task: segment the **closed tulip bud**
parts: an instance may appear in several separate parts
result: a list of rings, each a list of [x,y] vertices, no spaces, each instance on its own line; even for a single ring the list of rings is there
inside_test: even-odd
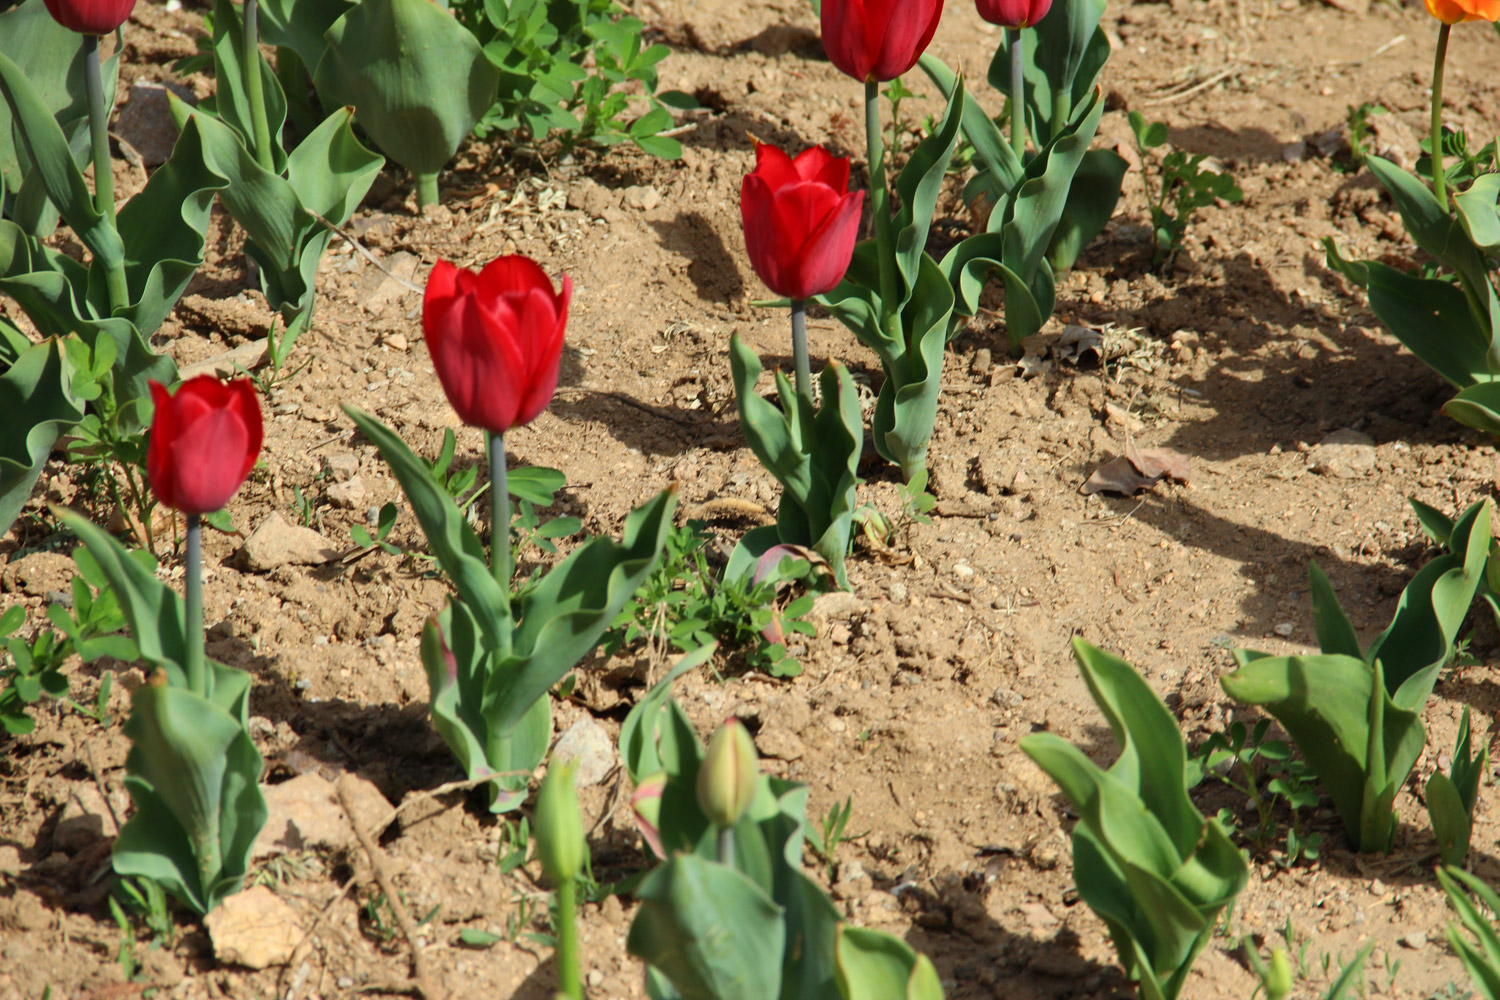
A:
[[[982,19],[992,24],[1011,29],[1018,29],[1035,25],[1050,11],[1052,0],[976,0],[977,11]]]
[[[531,421],[548,405],[555,391],[571,293],[570,279],[564,274],[560,293],[539,265],[524,256],[506,256],[495,260],[476,273],[440,260],[429,277],[423,300],[423,328],[436,373],[449,402],[464,423],[498,434]]]
[[[696,791],[700,808],[717,828],[733,827],[750,807],[756,791],[759,763],[753,743],[743,724],[734,718],[728,718],[713,734],[698,772]]]
[[[741,194],[742,221],[748,255],[757,274],[773,291],[796,301],[832,290],[841,281],[849,265],[857,236],[864,192],[848,192],[849,160],[836,157],[820,147],[809,148],[794,159],[774,146],[761,143],[756,146],[756,168],[743,179]]]
[[[861,82],[892,80],[911,69],[931,41],[942,13],[943,0],[823,0],[821,7],[821,33],[825,52],[837,68]]]
[[[153,491],[162,504],[192,516],[221,509],[249,474],[257,459],[263,439],[262,416],[257,396],[248,378],[225,382],[207,374],[185,381],[174,394],[155,381],[149,384],[155,406],[147,453],[147,477]]]
[[[545,876],[554,884],[576,879],[583,870],[586,846],[574,779],[577,764],[571,762],[555,763],[549,767],[538,794],[535,807],[535,830],[538,856]]]
[[[1263,981],[1268,1000],[1284,1000],[1291,992],[1293,984],[1292,972],[1287,951],[1281,948],[1277,948],[1272,951],[1269,967],[1264,976]]]
[[[133,10],[136,0],[45,0],[46,9],[56,21],[71,30],[84,34],[102,35],[119,28],[128,18]]]
[[[667,783],[666,772],[658,772],[640,780],[631,798],[631,807],[644,841],[655,856],[664,860],[666,856],[660,834],[660,818],[662,799]]]
[[[1484,21],[1495,22],[1500,19],[1500,0],[1424,0],[1429,13],[1443,23],[1450,25],[1464,21]]]

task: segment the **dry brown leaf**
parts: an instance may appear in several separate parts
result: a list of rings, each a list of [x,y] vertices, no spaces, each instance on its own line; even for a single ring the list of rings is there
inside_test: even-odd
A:
[[[1106,492],[1130,495],[1152,487],[1165,478],[1184,484],[1189,480],[1188,456],[1167,448],[1137,449],[1127,445],[1127,454],[1111,460],[1097,469],[1079,489],[1085,495]]]

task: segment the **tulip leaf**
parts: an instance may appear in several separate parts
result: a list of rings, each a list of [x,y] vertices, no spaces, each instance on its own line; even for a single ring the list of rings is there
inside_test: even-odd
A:
[[[1461,225],[1420,179],[1380,157],[1371,155],[1365,158],[1365,163],[1391,196],[1401,214],[1408,232],[1420,248],[1449,266],[1457,273],[1466,294],[1477,302],[1483,299],[1493,299],[1495,293],[1489,282],[1485,257]]]
[[[259,0],[261,43],[289,48],[299,56],[303,64],[309,69],[317,67],[327,50],[329,42],[324,35],[343,15],[357,5],[353,0]]]
[[[81,170],[90,154],[87,127],[87,105],[85,96],[83,36],[57,23],[40,0],[31,0],[0,14],[0,52],[12,59],[26,76],[67,137],[74,160]],[[12,116],[8,103],[0,103],[0,186],[11,193],[7,196],[0,193],[0,210],[32,237],[46,238],[55,227],[58,214],[24,148],[15,141]],[[118,47],[101,65],[107,103],[113,105],[119,54]]]
[[[1245,861],[1216,820],[1205,820],[1187,796],[1186,750],[1174,718],[1141,677],[1125,662],[1075,638],[1075,655],[1090,691],[1120,745],[1120,756],[1106,772],[1070,742],[1046,733],[1025,738],[1020,745],[1057,783],[1080,818],[1073,835],[1074,870],[1080,896],[1106,922],[1126,971],[1141,982],[1143,996],[1175,1000],[1193,960],[1209,940],[1221,912],[1243,888],[1248,874]]]
[[[904,282],[908,298],[914,293],[931,223],[949,164],[959,137],[966,94],[961,75],[949,87],[944,117],[915,148],[898,176],[895,187],[900,201],[900,207],[894,219],[896,264]],[[905,307],[905,298],[897,307]]]
[[[594,647],[627,600],[638,590],[660,558],[677,499],[676,488],[665,490],[626,517],[621,542],[598,536],[581,545],[523,594],[518,611],[518,619],[509,653],[487,676],[482,713],[493,734],[506,736],[522,717]]]
[[[816,409],[795,394],[785,376],[778,372],[776,378],[781,406],[772,405],[756,392],[756,383],[763,369],[754,352],[735,335],[730,346],[732,380],[735,385],[742,429],[753,453],[782,485],[783,493],[777,516],[776,535],[780,542],[811,547],[826,559],[841,587],[848,587],[844,565],[850,542],[856,498],[857,470],[863,442],[863,423],[857,393],[846,368],[834,362],[820,374],[823,407]]]
[[[486,645],[496,648],[509,648],[511,636],[511,620],[507,596],[495,580],[486,561],[482,543],[446,490],[435,479],[428,465],[415,455],[400,437],[374,417],[355,407],[345,405],[344,410],[367,440],[374,444],[400,484],[420,524],[437,561],[477,620],[487,639]]]
[[[1074,110],[1093,89],[1110,53],[1109,39],[1099,24],[1106,6],[1104,0],[1072,0],[1065,4],[1058,4],[1034,25],[1022,30],[1027,127],[1039,147],[1052,142],[1067,128]],[[1004,32],[988,71],[988,83],[1005,95],[1010,91],[1010,32]]]
[[[491,811],[498,813],[518,808],[526,798],[529,774],[544,758],[551,739],[551,702],[545,697],[535,700],[509,735],[496,735],[482,712],[486,679],[492,670],[494,654],[485,647],[483,633],[467,606],[460,599],[450,599],[447,607],[424,627],[420,654],[428,677],[430,693],[429,708],[436,728],[471,780],[493,773],[500,774],[489,787]]]
[[[247,733],[250,679],[247,673],[215,664],[214,696],[211,700],[168,683],[163,674],[137,689],[124,733],[132,739],[125,783],[136,805],[135,815],[122,828],[114,846],[114,867],[121,876],[149,876],[200,914],[211,911],[223,897],[238,890],[246,874],[254,841],[269,814],[257,783],[263,761]]]
[[[4,53],[0,53],[0,93],[8,105],[20,143],[45,188],[47,196],[59,210],[76,235],[105,267],[118,267],[126,260],[126,252],[119,234],[96,209],[92,195],[76,162],[67,138],[41,93],[35,88],[22,69]]]
[[[1443,412],[1463,425],[1491,434],[1500,434],[1500,381],[1487,381],[1469,385],[1441,407]]]
[[[1447,938],[1472,980],[1486,998],[1500,997],[1500,936],[1493,922],[1494,915],[1500,914],[1500,896],[1481,878],[1456,866],[1445,866],[1437,869],[1438,880],[1465,929],[1474,936],[1473,940],[1461,933],[1457,926],[1450,924],[1447,928]],[[1480,910],[1480,904],[1488,911],[1488,915]]]
[[[710,642],[693,651],[683,654],[668,672],[631,710],[622,724],[618,741],[621,758],[632,781],[637,784],[646,777],[665,770],[679,776],[689,785],[695,784],[697,764],[703,754],[695,731],[679,705],[671,697],[671,690],[677,679],[689,671],[710,661],[718,642]]]
[[[333,23],[325,34],[329,47],[316,66],[313,79],[326,107],[341,104],[355,107],[357,119],[383,152],[419,177],[437,174],[495,100],[500,75],[473,35],[441,7],[426,0],[363,0]]]
[[[992,183],[1004,191],[1010,190],[1020,178],[1023,168],[1003,133],[973,95],[966,88],[961,91],[963,102],[961,117],[962,128],[985,172],[993,176]],[[919,64],[942,93],[953,94],[958,75],[932,52],[925,52],[919,59]]]
[[[836,950],[838,970],[837,987],[842,1000],[942,1000],[943,994],[940,981],[929,960],[900,939],[885,932],[841,924],[838,929]]]
[[[170,684],[177,688],[186,688],[185,617],[182,599],[159,579],[150,567],[138,560],[116,539],[105,530],[74,511],[64,508],[54,508],[54,513],[66,528],[82,541],[113,592],[139,651],[140,658],[165,671]]]
[[[27,501],[49,454],[62,432],[83,419],[85,403],[71,389],[70,367],[60,341],[50,337],[45,343],[29,346],[0,376],[0,533],[7,531]]]
[[[1128,168],[1128,162],[1113,150],[1089,149],[1084,154],[1072,179],[1065,204],[1047,251],[1048,260],[1054,270],[1063,270],[1072,266],[1080,254],[1103,230],[1113,215],[1119,200],[1124,176]]]
[[[1316,634],[1321,652],[1365,659],[1357,635],[1337,599],[1329,579],[1316,562],[1309,562],[1309,588],[1313,606]]]
[[[785,931],[780,909],[764,890],[735,869],[685,853],[655,868],[635,891],[641,906],[630,928],[626,949],[665,976],[684,1000],[767,1000],[781,995],[781,965],[766,958],[784,953]]]
[[[1482,250],[1493,251],[1500,248],[1500,198],[1500,174],[1486,173],[1475,179],[1465,191],[1454,195],[1454,204],[1457,210],[1459,219],[1472,242]]]

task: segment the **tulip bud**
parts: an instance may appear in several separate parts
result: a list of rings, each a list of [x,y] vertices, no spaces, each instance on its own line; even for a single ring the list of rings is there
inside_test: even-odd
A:
[[[666,855],[660,835],[660,818],[662,799],[667,783],[666,772],[657,772],[641,779],[632,795],[631,805],[637,825],[648,847],[657,858],[665,859]]]
[[[1264,974],[1263,981],[1268,1000],[1284,1000],[1292,991],[1293,979],[1287,951],[1281,947],[1272,950],[1269,968]]]
[[[583,869],[586,846],[574,779],[577,764],[569,762],[554,763],[549,767],[537,797],[534,816],[537,851],[545,876],[555,884],[576,879]]]
[[[911,69],[925,50],[933,37],[943,10],[943,0],[822,0],[820,18],[823,46],[830,60],[839,70],[862,82],[892,80]]]
[[[714,733],[699,769],[697,781],[697,797],[701,809],[717,828],[733,827],[749,808],[756,792],[759,765],[755,747],[743,724],[734,718],[728,718]]]
[[[129,17],[137,0],[45,0],[45,5],[52,17],[65,27],[79,33],[100,35],[109,33],[120,27]]]
[[[202,514],[221,509],[248,476],[260,452],[264,429],[258,398],[249,379],[236,379],[225,382],[207,374],[185,381],[174,394],[157,382],[149,383],[155,409],[147,450],[147,476],[155,496],[165,505],[188,514]]]
[[[982,19],[992,24],[1011,29],[1018,29],[1035,25],[1049,12],[1053,0],[976,0],[976,7]]]

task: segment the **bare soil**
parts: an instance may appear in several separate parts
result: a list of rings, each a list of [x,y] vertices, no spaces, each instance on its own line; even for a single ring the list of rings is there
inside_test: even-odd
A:
[[[931,463],[939,509],[893,550],[851,559],[851,597],[821,601],[797,679],[702,675],[682,682],[678,696],[703,731],[731,712],[750,723],[770,771],[809,784],[816,814],[852,795],[854,841],[839,848],[833,895],[852,920],[899,934],[933,957],[952,999],[1132,996],[1104,931],[1073,891],[1066,806],[1016,742],[1044,727],[1109,760],[1114,746],[1070,659],[1075,635],[1129,658],[1178,714],[1191,744],[1243,717],[1217,686],[1234,645],[1280,652],[1314,649],[1305,566],[1318,561],[1365,639],[1387,623],[1402,585],[1431,554],[1405,501],[1411,495],[1452,513],[1500,487],[1494,446],[1438,414],[1449,389],[1380,328],[1361,295],[1326,268],[1319,240],[1330,235],[1351,255],[1411,263],[1416,254],[1376,181],[1320,155],[1318,136],[1342,128],[1350,104],[1380,102],[1379,148],[1409,164],[1425,124],[1435,25],[1418,3],[1176,0],[1113,4],[1104,21],[1117,47],[1103,77],[1111,105],[1099,138],[1134,162],[1116,219],[1060,283],[1053,335],[1069,322],[1102,328],[1119,354],[1101,369],[1053,365],[1026,378],[1005,357],[1002,312],[986,313],[950,347]],[[823,59],[811,10],[797,1],[647,0],[636,10],[671,49],[662,84],[698,95],[680,163],[621,153],[569,163],[510,160],[485,143],[461,151],[439,207],[419,214],[405,176],[383,179],[351,227],[388,270],[418,285],[439,257],[472,267],[516,251],[572,276],[575,292],[560,391],[551,409],[509,438],[517,462],[561,468],[570,482],[560,507],[595,532],[616,532],[627,510],[670,482],[727,543],[772,515],[776,486],[742,443],[729,378],[727,341],[736,330],[768,361],[790,368],[784,314],[750,305],[765,294],[742,252],[737,195],[756,138],[796,150],[824,142],[863,165],[858,88]],[[123,805],[124,736],[51,706],[34,735],[0,744],[0,998],[127,997],[153,985],[172,997],[345,996],[410,983],[409,951],[362,916],[376,890],[361,850],[290,854],[267,871],[279,895],[315,927],[291,966],[254,971],[215,962],[206,933],[189,927],[167,948],[138,947],[143,979],[122,982],[119,931],[107,912],[108,841],[58,846],[56,824],[68,798],[97,784]],[[417,632],[447,593],[420,561],[385,555],[255,575],[234,562],[240,537],[209,533],[209,654],[254,674],[253,714],[274,783],[304,772],[362,772],[394,802],[462,776],[427,720]],[[1445,677],[1428,706],[1429,748],[1398,804],[1402,824],[1391,856],[1351,854],[1329,807],[1302,820],[1325,837],[1320,859],[1284,869],[1281,844],[1255,855],[1250,887],[1198,963],[1184,997],[1249,996],[1256,983],[1235,951],[1242,932],[1277,943],[1286,924],[1307,944],[1298,997],[1320,995],[1342,958],[1374,939],[1368,991],[1424,1000],[1465,977],[1443,940],[1445,916],[1420,789],[1451,745],[1464,704],[1487,739],[1499,705],[1494,621],[1475,611],[1470,665]],[[242,532],[310,497],[316,526],[341,549],[352,525],[401,492],[338,406],[371,409],[428,456],[454,423],[420,338],[419,295],[336,240],[320,276],[317,322],[267,406],[266,460],[229,509]],[[461,928],[501,932],[540,891],[531,868],[502,878],[495,865],[499,824],[461,792],[415,805],[381,839],[383,853],[416,914],[441,907],[422,933],[436,973],[459,996],[548,998],[555,984],[551,950],[524,938],[480,952],[456,946]],[[1168,122],[1174,147],[1211,156],[1244,188],[1244,202],[1203,210],[1174,266],[1153,274],[1141,176],[1125,110]],[[263,336],[269,316],[226,219],[211,234],[211,261],[156,341],[185,365]],[[1500,131],[1500,38],[1484,24],[1454,30],[1445,116],[1477,137]],[[35,516],[0,541],[0,589],[42,623],[48,593],[66,588],[72,565]],[[659,663],[640,650],[583,664],[574,698],[557,705],[558,732],[590,713],[612,733]],[[613,898],[583,909],[585,975],[591,997],[642,997],[641,968],[623,950],[632,902]],[[1129,498],[1080,496],[1079,485],[1129,440],[1190,455],[1192,479]],[[126,76],[163,78],[201,30],[201,14],[143,1],[127,29]],[[584,793],[597,874],[615,879],[643,865],[621,771]],[[998,35],[955,0],[932,46],[999,112],[1002,98],[981,83]],[[1309,449],[1345,427],[1374,439],[1375,465],[1347,479],[1312,471]],[[879,363],[831,318],[812,318],[812,350],[879,384]],[[1500,879],[1500,820],[1487,787],[1478,806],[1473,868]],[[116,663],[71,668],[75,692],[91,693],[101,666],[122,673],[111,707],[122,716],[140,673]],[[863,496],[899,518],[893,471],[870,462]],[[77,500],[73,469],[51,464],[33,505]],[[971,222],[953,184],[934,239],[958,238]],[[355,469],[367,494],[353,509],[334,507],[325,492]],[[906,126],[937,110],[931,84],[914,73]],[[478,432],[457,427],[460,464],[482,463]],[[1205,813],[1244,804],[1206,784],[1197,796]],[[404,511],[395,539],[417,548],[416,522]],[[122,187],[139,186],[140,171],[120,162]]]

